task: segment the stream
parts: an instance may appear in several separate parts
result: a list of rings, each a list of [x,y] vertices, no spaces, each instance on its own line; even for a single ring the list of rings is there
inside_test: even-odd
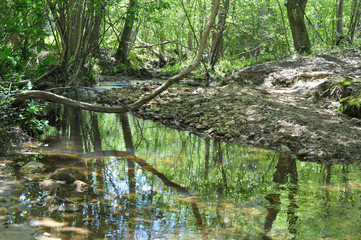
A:
[[[15,202],[17,207],[8,207],[7,217],[0,219],[2,226],[15,226],[27,223],[33,230],[29,239],[255,239],[359,239],[361,230],[361,184],[360,163],[335,165],[301,161],[269,150],[226,143],[198,136],[189,132],[172,129],[156,123],[136,118],[130,115],[95,113],[63,107],[55,125],[37,140],[24,145],[20,153],[2,160],[0,166],[7,166],[9,177],[5,184],[19,183],[12,190],[11,197],[0,202],[0,206]],[[47,168],[39,173],[20,172],[28,162],[41,162]],[[0,239],[12,239],[7,235],[0,231]],[[52,188],[43,184],[45,180],[55,184]]]

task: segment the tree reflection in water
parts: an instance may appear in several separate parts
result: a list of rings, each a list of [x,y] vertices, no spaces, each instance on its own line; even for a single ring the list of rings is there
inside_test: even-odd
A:
[[[49,193],[42,193],[35,181],[33,190],[24,195],[24,201],[32,201],[48,194],[61,200],[53,206],[44,205],[43,208],[29,210],[29,215],[39,218],[50,218],[87,231],[82,233],[63,228],[44,228],[44,231],[51,232],[53,237],[62,237],[66,239],[86,238],[139,239],[152,239],[156,238],[173,239],[249,239],[312,238],[331,236],[342,238],[346,232],[324,227],[322,233],[311,219],[321,226],[324,220],[335,225],[340,214],[334,214],[335,206],[353,216],[360,204],[354,202],[352,206],[348,203],[360,196],[360,192],[354,188],[359,186],[357,178],[358,168],[334,165],[324,165],[302,162],[284,155],[279,155],[265,150],[228,144],[210,139],[203,139],[189,133],[170,129],[154,123],[140,120],[137,125],[127,115],[97,114],[64,108],[62,122],[59,130],[54,129],[48,134],[60,136],[43,148],[41,161],[54,161],[52,169],[67,169],[72,173],[76,170],[83,173],[82,178],[89,186],[87,192],[77,193],[68,183]],[[77,210],[71,214],[56,209],[56,205],[75,206]],[[354,225],[355,221],[351,219],[341,222],[348,226]],[[343,189],[333,188],[335,181],[343,185]],[[139,136],[138,125],[142,126],[143,136]],[[343,178],[334,178],[336,170]]]

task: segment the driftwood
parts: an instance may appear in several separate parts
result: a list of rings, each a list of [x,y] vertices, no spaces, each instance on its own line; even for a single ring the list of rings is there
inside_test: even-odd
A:
[[[126,112],[130,110],[133,111],[139,108],[160,94],[172,85],[182,79],[195,69],[201,60],[208,37],[211,29],[215,22],[215,19],[217,15],[220,3],[220,0],[215,0],[210,17],[210,19],[206,26],[201,38],[200,45],[197,54],[194,59],[192,63],[184,70],[178,74],[170,78],[160,86],[148,95],[144,96],[126,108],[122,106],[110,107],[100,106],[84,102],[72,100],[63,96],[52,93],[45,91],[36,90],[30,91],[25,91],[20,93],[15,96],[15,100],[14,105],[18,105],[22,102],[27,99],[39,98],[58,103],[86,110],[101,112],[114,113],[121,113]]]

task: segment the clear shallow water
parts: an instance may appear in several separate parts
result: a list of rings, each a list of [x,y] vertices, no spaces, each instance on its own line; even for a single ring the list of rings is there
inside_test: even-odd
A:
[[[66,172],[86,183],[88,187],[79,192],[72,183],[60,185],[56,190],[44,191],[39,185],[38,181],[30,180],[26,183],[27,191],[20,196],[21,201],[28,205],[28,209],[13,216],[13,222],[29,221],[41,231],[54,238],[67,239],[361,239],[361,186],[360,163],[345,165],[324,165],[308,162],[303,162],[266,150],[222,143],[196,136],[187,132],[177,131],[152,122],[113,114],[99,114],[79,111],[65,108],[62,113],[58,129],[53,128],[45,135],[40,147],[31,150],[29,157],[49,165],[48,174],[57,170]],[[57,201],[51,204],[44,202],[47,196],[53,196]]]

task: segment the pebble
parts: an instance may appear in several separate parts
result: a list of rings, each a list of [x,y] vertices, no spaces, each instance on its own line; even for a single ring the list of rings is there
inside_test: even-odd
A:
[[[308,151],[305,149],[300,149],[297,154],[297,155],[302,157],[308,154]]]
[[[51,191],[55,189],[59,186],[60,186],[61,183],[59,181],[55,181],[50,179],[47,179],[39,183],[40,187],[44,189],[44,190]]]
[[[282,153],[291,153],[291,152],[290,148],[284,145],[281,145],[280,150]]]
[[[272,143],[277,143],[281,142],[284,138],[283,136],[281,136],[274,138],[272,141]]]
[[[5,207],[0,207],[0,215],[6,215],[8,211]]]
[[[56,203],[58,201],[52,196],[46,196],[44,200],[46,202],[52,204]]]
[[[73,185],[76,187],[76,191],[79,192],[84,192],[87,188],[87,184],[84,182],[79,180],[75,180],[77,181],[74,181]]]

